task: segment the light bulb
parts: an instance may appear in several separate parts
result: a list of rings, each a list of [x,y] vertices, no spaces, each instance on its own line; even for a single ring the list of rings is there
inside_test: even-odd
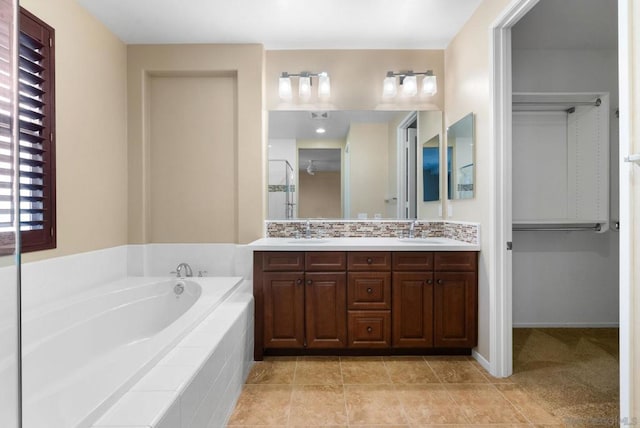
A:
[[[425,76],[422,82],[422,93],[423,95],[432,96],[436,94],[437,92],[437,80],[435,75],[427,75],[429,76]]]
[[[384,79],[383,86],[383,97],[385,98],[389,98],[393,97],[397,94],[396,79],[394,76],[389,76]]]
[[[301,76],[299,79],[299,97],[303,100],[307,100],[310,98],[311,94],[311,78],[308,76]]]
[[[415,75],[407,75],[409,76],[405,76],[402,85],[402,89],[403,95],[408,96],[413,96],[417,95],[417,80]]]
[[[290,77],[286,76],[288,77],[280,77],[279,80],[279,97],[284,100],[291,100],[292,98],[292,88],[291,81]]]
[[[318,79],[319,80],[318,87],[318,96],[321,98],[326,98],[330,97],[331,90],[330,85],[330,79],[327,73],[325,72],[319,74]]]

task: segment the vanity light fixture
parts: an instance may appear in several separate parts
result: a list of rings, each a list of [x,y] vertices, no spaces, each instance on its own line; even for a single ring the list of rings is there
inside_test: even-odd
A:
[[[420,95],[431,96],[437,94],[437,81],[432,69],[424,72],[415,72],[410,70],[398,72],[388,71],[383,83],[383,98],[391,98],[396,96],[398,92],[397,87],[397,78],[399,78],[399,83],[401,87],[401,92],[403,96],[412,97],[418,95],[418,87],[417,76],[424,76],[421,83],[421,88]]]
[[[330,83],[330,78],[326,72],[315,73],[311,72],[302,72],[294,74],[283,72],[280,76],[278,90],[280,98],[284,100],[292,100],[293,92],[291,80],[292,77],[298,77],[298,95],[301,100],[306,101],[311,97],[313,81],[314,76],[318,78],[318,98],[325,99],[329,97],[331,92]]]

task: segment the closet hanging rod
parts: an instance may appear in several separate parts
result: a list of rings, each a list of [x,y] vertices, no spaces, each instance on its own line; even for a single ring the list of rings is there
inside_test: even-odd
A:
[[[533,106],[540,105],[550,105],[552,106],[557,105],[572,106],[585,105],[589,105],[600,106],[602,102],[600,98],[598,98],[592,101],[568,102],[564,101],[513,101],[512,104],[515,105],[529,105]]]
[[[573,225],[569,226],[555,225],[546,226],[528,225],[513,225],[512,230],[515,231],[594,231],[599,232],[601,229],[601,224],[598,223],[594,225]]]

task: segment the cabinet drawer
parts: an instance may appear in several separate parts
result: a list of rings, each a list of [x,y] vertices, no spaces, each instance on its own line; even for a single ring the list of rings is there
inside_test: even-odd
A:
[[[262,271],[304,271],[305,252],[261,252],[259,257],[262,257]]]
[[[348,252],[348,270],[353,271],[383,271],[391,269],[391,252]]]
[[[392,258],[392,264],[393,270],[402,271],[428,271],[433,270],[434,252],[394,252]]]
[[[477,267],[477,252],[439,252],[435,254],[435,261],[434,263],[436,271],[476,271]]]
[[[349,311],[348,316],[348,346],[351,348],[387,348],[390,346],[391,334],[391,320],[390,311]]]
[[[346,252],[306,252],[305,265],[306,271],[320,271],[324,272],[331,271],[346,271]]]
[[[348,272],[347,304],[349,309],[391,309],[391,272]]]

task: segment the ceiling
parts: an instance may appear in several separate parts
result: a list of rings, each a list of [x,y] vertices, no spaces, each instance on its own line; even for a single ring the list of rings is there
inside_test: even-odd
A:
[[[346,139],[351,122],[368,123],[383,123],[388,122],[402,112],[398,111],[375,111],[330,111],[326,112],[292,111],[269,111],[268,127],[269,139],[289,139],[306,140],[321,139],[325,140]],[[326,132],[322,134],[315,132],[319,128],[323,128]]]
[[[191,43],[261,43],[267,50],[286,49],[444,49],[476,9],[481,0],[294,0],[76,0],[127,44]]]
[[[512,46],[516,49],[617,49],[617,0],[542,0],[514,26],[512,32]]]

